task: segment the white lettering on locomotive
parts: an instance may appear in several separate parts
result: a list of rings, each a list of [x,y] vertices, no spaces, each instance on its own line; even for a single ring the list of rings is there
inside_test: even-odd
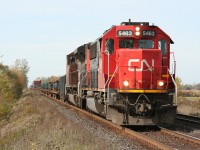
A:
[[[142,59],[141,62],[141,68],[139,68],[135,65],[134,67],[133,63],[136,63],[137,61],[137,63],[141,61],[138,59],[130,59],[128,62],[128,70],[131,71],[141,72],[142,71],[148,71],[148,70],[152,72],[154,67],[154,59],[152,59],[152,68],[147,61],[148,60]],[[148,69],[146,70],[144,70],[144,65],[146,65]]]

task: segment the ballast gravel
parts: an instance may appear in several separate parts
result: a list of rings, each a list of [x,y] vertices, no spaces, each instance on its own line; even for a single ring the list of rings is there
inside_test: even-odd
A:
[[[199,145],[189,142],[183,139],[178,138],[174,136],[167,134],[164,133],[159,131],[158,132],[152,131],[154,132],[148,131],[150,132],[143,132],[143,134],[148,136],[151,137],[151,138],[161,142],[162,143],[163,143],[175,149],[186,150],[200,150],[200,149]]]
[[[87,131],[91,134],[92,134],[95,139],[99,139],[105,141],[105,144],[108,145],[107,148],[109,150],[109,149],[116,150],[132,150],[139,149],[141,150],[148,149],[150,148],[146,146],[148,145],[143,145],[143,146],[137,141],[133,141],[133,140],[121,135],[114,132],[105,127],[104,127],[96,122],[84,117],[79,115],[75,112],[60,105],[47,98],[45,98],[51,105],[55,105],[57,110],[65,116],[67,120],[68,120],[73,123],[77,126],[81,126],[81,128]]]

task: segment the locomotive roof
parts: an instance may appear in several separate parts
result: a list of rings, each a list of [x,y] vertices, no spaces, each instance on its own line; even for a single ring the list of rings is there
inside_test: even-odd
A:
[[[122,22],[121,25],[142,25],[149,26],[149,22]]]

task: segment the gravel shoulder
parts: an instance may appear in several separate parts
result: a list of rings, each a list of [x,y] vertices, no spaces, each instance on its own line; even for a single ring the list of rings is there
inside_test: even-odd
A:
[[[141,145],[139,142],[135,141],[113,132],[97,123],[85,118],[66,108],[57,104],[45,97],[41,93],[34,91],[28,90],[24,92],[22,97],[16,104],[11,113],[9,120],[5,120],[0,122],[0,149],[18,149],[22,150],[29,149],[36,149],[38,150],[43,149],[67,149],[71,150],[78,149],[108,150],[113,150],[117,149],[121,150],[130,149],[145,149],[146,145]]]
[[[188,150],[200,150],[200,149],[199,145],[192,143],[189,142],[183,139],[178,138],[174,136],[167,134],[164,133],[160,131],[150,131],[148,132],[143,132],[143,134],[148,136],[152,138],[158,140],[156,141],[160,141],[160,142],[170,146],[171,147],[175,148],[173,149]]]

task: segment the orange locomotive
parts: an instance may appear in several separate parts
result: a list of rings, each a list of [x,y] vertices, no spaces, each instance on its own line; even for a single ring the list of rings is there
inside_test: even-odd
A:
[[[129,22],[122,22],[121,25],[113,26],[111,28],[104,32],[103,36],[99,38],[94,42],[85,44],[79,47],[73,52],[67,55],[66,78],[65,95],[68,101],[78,106],[89,110],[117,124],[124,125],[157,125],[161,123],[173,124],[176,114],[176,91],[175,75],[176,63],[174,59],[173,68],[170,68],[170,58],[171,54],[169,45],[174,43],[167,34],[158,27],[145,22],[131,22],[129,19]]]

